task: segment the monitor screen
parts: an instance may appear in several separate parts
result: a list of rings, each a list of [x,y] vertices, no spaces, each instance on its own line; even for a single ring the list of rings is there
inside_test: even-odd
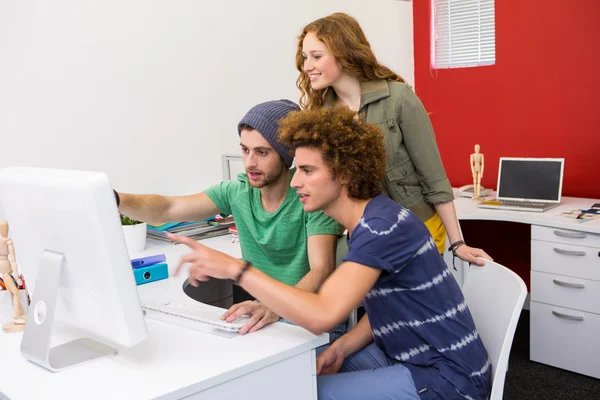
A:
[[[560,202],[562,187],[562,182],[564,159],[550,159],[500,158],[500,164],[498,186],[498,199],[503,200],[509,199],[554,202]]]

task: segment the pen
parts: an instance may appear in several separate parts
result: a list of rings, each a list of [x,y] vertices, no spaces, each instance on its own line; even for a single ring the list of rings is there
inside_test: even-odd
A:
[[[7,290],[3,280],[2,279],[1,277],[0,280],[0,288],[3,290]]]

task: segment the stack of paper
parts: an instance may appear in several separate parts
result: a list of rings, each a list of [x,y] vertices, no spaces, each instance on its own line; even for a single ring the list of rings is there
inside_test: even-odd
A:
[[[234,224],[232,217],[224,218],[219,216],[213,217],[206,220],[187,222],[171,222],[156,226],[147,224],[147,237],[151,239],[170,241],[167,237],[167,233],[171,233],[192,238],[196,240],[216,236],[227,234],[229,233],[227,228]]]

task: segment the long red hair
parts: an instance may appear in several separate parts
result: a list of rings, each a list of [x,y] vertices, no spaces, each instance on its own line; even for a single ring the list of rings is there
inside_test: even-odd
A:
[[[313,90],[310,84],[310,79],[303,69],[304,59],[302,53],[303,41],[306,35],[310,32],[314,33],[327,47],[345,72],[361,81],[383,80],[405,82],[403,78],[378,62],[362,29],[357,21],[349,15],[344,13],[335,13],[306,25],[298,38],[298,42],[296,58],[296,66],[300,73],[296,83],[301,92],[300,103],[303,108],[314,109],[322,106],[325,92],[329,89]]]

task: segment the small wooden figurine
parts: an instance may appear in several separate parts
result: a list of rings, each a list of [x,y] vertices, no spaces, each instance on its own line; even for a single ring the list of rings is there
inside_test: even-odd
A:
[[[9,227],[7,221],[0,220],[0,273],[7,290],[11,292],[13,307],[13,320],[7,323],[3,327],[4,332],[16,332],[23,331],[26,320],[26,316],[22,307],[19,294],[19,287],[22,287],[23,283],[18,271],[18,265],[17,265],[13,242],[8,236]],[[17,285],[14,284],[16,280]],[[13,281],[13,275],[15,278]]]
[[[481,199],[480,195],[481,185],[481,181],[483,176],[484,168],[484,155],[480,153],[480,147],[477,143],[474,147],[475,152],[470,155],[470,165],[472,173],[473,178],[474,192],[473,199],[477,200]]]

